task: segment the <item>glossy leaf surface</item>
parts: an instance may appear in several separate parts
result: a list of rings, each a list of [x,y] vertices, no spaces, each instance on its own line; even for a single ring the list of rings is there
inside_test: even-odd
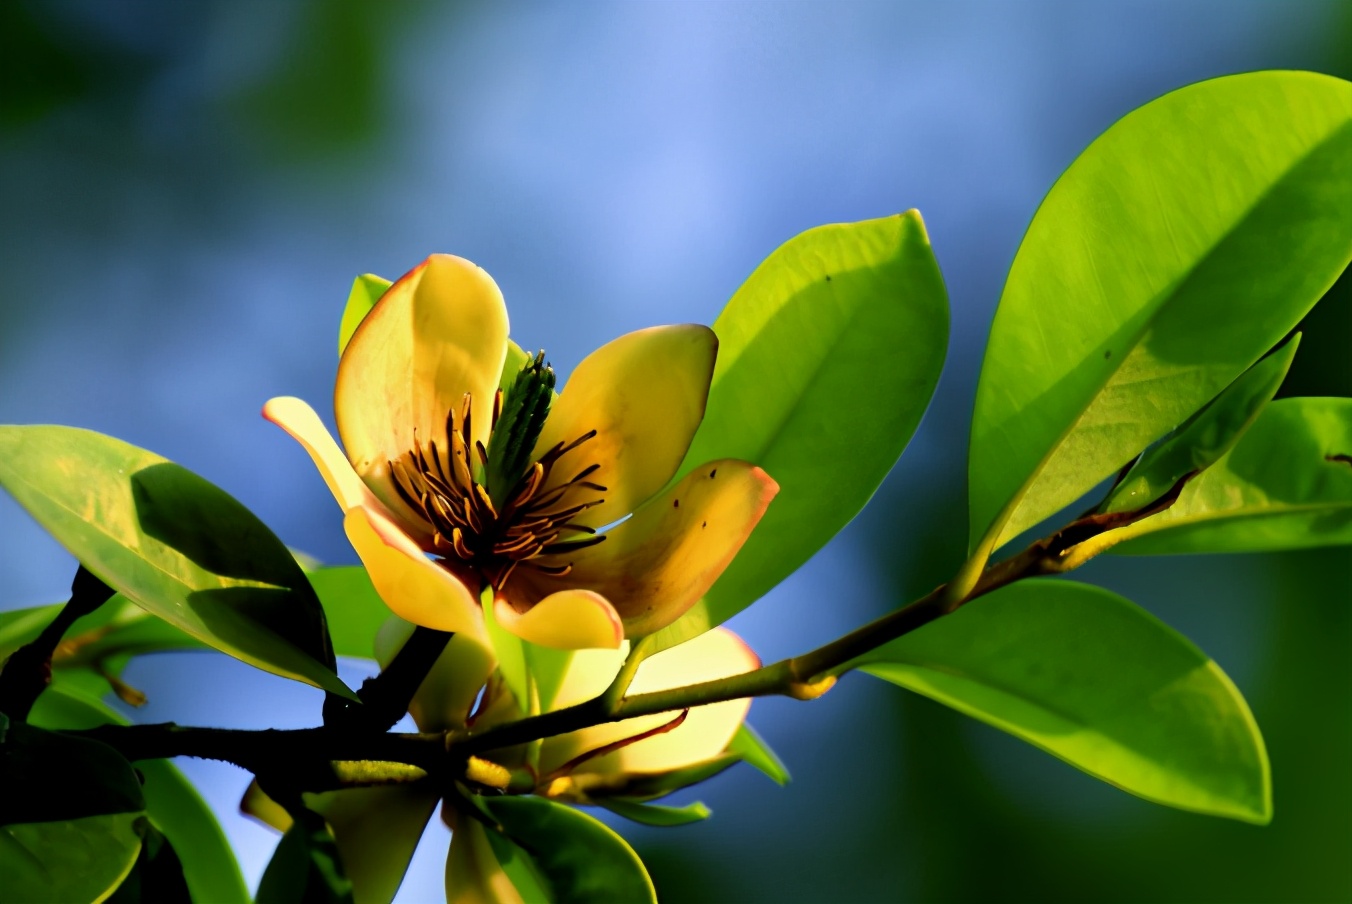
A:
[[[537,797],[505,797],[482,800],[483,805],[502,826],[513,843],[529,855],[554,904],[639,904],[656,901],[655,892],[641,861],[624,840],[602,823],[572,808]]]
[[[241,504],[206,480],[149,452],[92,431],[56,426],[0,427],[0,482],[30,514],[94,574],[148,611],[215,648],[268,671],[351,697],[352,693],[337,679],[323,611],[300,567],[279,540]]]
[[[1192,472],[1205,470],[1222,457],[1254,422],[1265,405],[1272,400],[1288,372],[1299,342],[1297,336],[1243,374],[1213,401],[1148,450],[1111,492],[1100,512],[1119,512],[1140,509],[1163,496],[1182,478]]]
[[[143,760],[136,765],[144,780],[141,790],[144,797],[146,814],[155,826],[167,836],[181,862],[185,878],[196,901],[217,904],[248,904],[251,898],[229,842],[210,808],[183,774],[169,760]],[[82,729],[104,724],[125,724],[126,720],[118,713],[97,701],[52,687],[40,696],[30,716],[34,724],[53,729]]]
[[[373,639],[391,612],[379,597],[365,569],[361,566],[317,567],[306,574],[325,611],[335,655],[369,659],[374,658]]]
[[[0,872],[5,900],[47,902],[100,900],[117,887],[132,868],[140,851],[144,801],[138,780],[130,764],[111,748],[91,740],[67,737],[23,723],[12,722],[0,714]]]
[[[1250,552],[1352,544],[1352,400],[1337,398],[1287,398],[1270,403],[1233,449],[1185,488],[1175,504],[1163,512],[1111,533],[1110,539],[1126,540],[1111,551],[1128,554],[1158,554]]]
[[[1178,808],[1258,823],[1271,819],[1270,771],[1266,751],[1246,702],[1218,666],[1182,636],[1124,598],[1097,587],[1061,580],[1037,579],[1011,584],[863,657],[865,671],[940,702],[1020,738],[1097,777],[1143,798]]]
[[[1286,334],[1328,289],[1352,255],[1352,83],[1312,73],[1262,72],[1215,79],[1177,90],[1127,115],[1091,144],[1056,183],[1034,217],[1010,271],[990,335],[976,400],[969,464],[971,542],[981,556],[1068,505],[1203,406]]]
[[[770,255],[734,295],[713,325],[720,344],[705,415],[677,476],[682,476],[706,462],[729,457],[761,466],[781,489],[736,559],[700,603],[679,621],[664,630],[656,648],[665,648],[718,625],[763,595],[829,541],[868,501],[909,442],[933,393],[946,354],[949,312],[945,288],[920,215],[914,211],[883,219],[818,227],[793,238]]]

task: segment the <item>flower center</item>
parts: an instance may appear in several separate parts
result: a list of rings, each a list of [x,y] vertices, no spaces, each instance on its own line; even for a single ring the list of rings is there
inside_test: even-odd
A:
[[[587,479],[600,467],[593,462],[564,482],[550,481],[560,458],[597,436],[594,429],[567,443],[561,441],[532,462],[531,454],[542,429],[553,397],[554,375],[541,352],[523,368],[505,394],[499,389],[495,398],[488,447],[471,439],[471,396],[466,392],[459,411],[451,410],[446,419],[446,446],[414,437],[413,449],[389,464],[398,496],[433,528],[432,552],[448,560],[453,558],[475,569],[499,589],[519,565],[551,575],[568,574],[572,564],[536,561],[538,557],[558,555],[600,543],[606,538],[590,527],[572,522],[578,514],[601,503],[606,487]]]

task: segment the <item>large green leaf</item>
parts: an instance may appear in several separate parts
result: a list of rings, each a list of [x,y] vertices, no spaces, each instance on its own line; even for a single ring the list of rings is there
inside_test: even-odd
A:
[[[814,228],[792,239],[769,256],[734,295],[713,325],[720,347],[705,415],[677,477],[713,459],[738,458],[760,466],[780,484],[780,492],[742,550],[705,598],[664,636],[653,652],[718,625],[763,595],[829,541],[867,502],[909,442],[936,386],[948,343],[948,309],[945,288],[920,215],[915,211],[889,218]]]
[[[136,813],[117,813],[71,819],[0,826],[0,873],[3,877],[4,900],[32,904],[67,904],[71,902],[102,901],[118,887],[136,863],[141,845],[140,825],[144,817]]]
[[[1178,500],[1169,509],[1104,536],[1104,540],[1125,540],[1111,551],[1130,554],[1246,552],[1352,544],[1352,398],[1289,398],[1270,403],[1231,452],[1185,487]]]
[[[212,647],[268,671],[355,698],[337,676],[323,612],[303,572],[281,542],[242,505],[214,485],[163,458],[110,437],[80,429],[55,426],[0,426],[0,482],[42,525],[93,573],[142,607]]]
[[[1257,823],[1268,823],[1272,814],[1269,762],[1257,727],[1243,697],[1217,665],[1182,636],[1124,598],[1095,586],[1038,578],[1010,585],[861,658],[864,671],[936,700],[1020,738],[1097,777],[1143,798],[1178,808]]]
[[[337,655],[369,659],[374,658],[373,640],[380,628],[392,614],[376,592],[366,571],[362,566],[317,567],[308,572],[308,577],[325,611],[334,650]]]
[[[501,825],[512,842],[528,855],[553,904],[639,904],[656,901],[655,891],[639,858],[622,838],[600,822],[570,807],[537,797],[505,797],[482,800],[483,805]],[[489,836],[497,852],[502,839],[491,831]]]
[[[5,900],[35,902],[101,901],[121,883],[136,861],[141,846],[144,800],[138,780],[130,764],[109,746],[90,740],[63,736],[23,723],[12,723],[0,713],[0,874]]]
[[[1055,184],[1038,210],[1013,263],[993,324],[977,393],[969,461],[971,540],[979,561],[1004,542],[1073,502],[1207,402],[1287,333],[1332,284],[1352,255],[1352,84],[1334,78],[1299,72],[1264,72],[1219,78],[1177,90],[1127,115],[1090,145]]]
[[[210,808],[183,774],[169,760],[143,760],[137,766],[144,780],[142,787],[146,814],[155,826],[168,837],[181,861],[187,883],[196,901],[217,904],[249,904],[250,895],[228,840]],[[126,720],[118,713],[98,702],[53,686],[40,696],[29,717],[34,724],[53,729],[86,729],[102,724],[125,724]]]
[[[1249,369],[1214,400],[1149,449],[1114,488],[1100,508],[1100,512],[1111,513],[1138,510],[1161,498],[1181,479],[1191,473],[1204,471],[1222,457],[1239,440],[1280,388],[1293,360],[1299,341],[1298,334],[1278,350]]]

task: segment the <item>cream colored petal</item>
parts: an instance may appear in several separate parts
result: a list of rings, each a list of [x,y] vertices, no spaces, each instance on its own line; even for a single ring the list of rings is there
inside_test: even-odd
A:
[[[679,726],[668,732],[650,737],[577,766],[574,774],[632,772],[662,772],[680,768],[715,757],[724,751],[745,717],[751,702],[744,698],[693,708]],[[751,671],[761,665],[759,659],[742,640],[726,628],[718,628],[643,661],[628,692],[632,695],[674,688]],[[596,726],[545,741],[541,754],[540,771],[545,774],[582,754],[671,722],[679,713],[673,712]],[[602,674],[615,675],[609,663],[595,659],[573,663],[574,667],[596,672],[581,681],[573,682],[571,673],[565,683],[570,698],[565,702],[561,693],[560,706],[591,698],[571,699],[578,691],[608,684],[599,680]]]
[[[560,577],[550,577],[519,568],[509,580],[525,598],[566,588],[587,588],[603,595],[621,616],[627,638],[643,636],[670,624],[698,601],[730,563],[764,513],[779,486],[759,468],[738,460],[725,460],[703,464],[664,494],[654,497],[626,521],[609,530],[600,544],[571,553],[540,558],[545,564],[572,564],[572,572]]]
[[[303,400],[293,397],[276,397],[266,403],[262,412],[264,418],[279,426],[301,445],[310,456],[343,511],[359,506],[384,509],[355,471],[312,407]]]
[[[676,471],[703,416],[718,343],[711,329],[700,325],[656,326],[627,334],[595,350],[578,365],[553,406],[535,450],[536,459],[558,443],[568,444],[594,428],[598,435],[562,457],[552,470],[549,486],[566,481],[593,463],[601,467],[587,479],[606,487],[604,503],[574,518],[577,523],[598,527],[625,516],[666,485]]]
[[[392,285],[358,327],[340,358],[335,393],[337,429],[355,470],[385,499],[391,494],[387,464],[412,448],[415,431],[419,441],[444,444],[447,414],[460,410],[465,393],[472,394],[472,438],[487,443],[493,403],[507,348],[508,320],[501,293],[489,274],[470,262],[450,255],[434,255]]]
[[[454,829],[446,865],[446,904],[523,904],[523,899],[499,863],[493,852],[484,827],[472,819],[460,817]]]
[[[438,802],[437,793],[418,784],[349,789],[310,797],[311,806],[327,820],[333,832],[346,873],[354,887],[354,904],[388,904],[393,900],[425,828]]]
[[[420,784],[402,785],[352,789],[304,796],[307,806],[324,816],[333,832],[347,876],[354,883],[354,904],[389,904],[396,893],[419,841],[438,801],[436,792]],[[281,832],[287,831],[293,823],[290,815],[262,791],[255,779],[248,787],[240,806],[242,812]]]
[[[402,532],[393,522],[376,512],[360,508],[348,510],[344,520],[344,527],[350,541],[366,567],[376,591],[393,612],[408,621],[437,630],[463,633],[477,639],[485,638],[482,616],[475,596],[461,581],[427,558],[415,542]]]
[[[496,663],[488,646],[471,635],[457,633],[447,645],[419,687],[410,703],[409,710],[421,732],[439,732],[463,727],[479,694]],[[399,650],[413,633],[414,625],[396,616],[391,616],[382,626],[375,639],[375,654],[382,667],[387,667]]]
[[[499,623],[514,635],[537,645],[562,650],[576,650],[594,648],[618,649],[623,640],[623,628],[619,616],[605,598],[588,590],[566,590],[547,595],[524,613],[519,613],[501,596],[495,602],[494,613]]]

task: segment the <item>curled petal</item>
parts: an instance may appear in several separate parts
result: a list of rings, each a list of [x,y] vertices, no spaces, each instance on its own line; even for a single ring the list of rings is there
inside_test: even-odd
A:
[[[496,664],[494,657],[488,646],[469,634],[456,634],[449,642],[424,679],[410,702],[409,711],[421,732],[439,732],[463,727],[485,682]],[[382,667],[386,667],[413,632],[415,626],[396,616],[391,616],[380,629],[375,640],[375,654]]]
[[[561,457],[552,470],[548,487],[565,482],[593,463],[600,466],[587,480],[606,487],[604,503],[578,515],[574,521],[596,528],[629,514],[668,482],[678,468],[704,413],[718,342],[709,328],[694,324],[653,327],[626,334],[591,353],[577,366],[552,408],[535,449],[537,458],[559,443],[568,444],[594,429],[597,435]]]
[[[648,501],[631,518],[608,531],[602,543],[570,553],[541,557],[540,562],[552,565],[571,564],[571,572],[557,577],[518,569],[508,584],[519,582],[518,591],[543,595],[560,588],[587,588],[603,595],[621,616],[627,638],[639,637],[668,625],[693,606],[728,566],[764,513],[779,487],[762,469],[738,460],[723,460],[702,465],[664,493]]]
[[[335,391],[335,412],[339,434],[354,468],[391,506],[394,495],[386,464],[410,450],[415,440],[445,447],[447,413],[460,411],[465,393],[471,393],[472,439],[487,443],[494,398],[507,349],[508,319],[501,293],[488,273],[468,261],[449,255],[434,255],[392,285],[383,295],[352,336],[340,360]]]
[[[691,708],[685,720],[672,730],[652,736],[581,764],[576,773],[601,774],[666,772],[714,758],[725,750],[749,710],[750,700],[742,699]],[[629,690],[630,695],[658,691],[743,673],[759,667],[760,660],[741,639],[727,629],[718,628],[643,661]],[[544,774],[585,753],[649,731],[671,722],[676,713],[665,713],[596,726],[544,741],[539,768]],[[613,660],[575,658],[555,706],[563,707],[595,696],[595,688],[606,684],[619,665]]]
[[[566,590],[549,594],[523,613],[518,613],[504,597],[497,597],[493,612],[500,624],[517,637],[538,645],[561,650],[602,649],[618,649],[623,641],[623,627],[617,612],[602,595],[587,590]]]
[[[481,640],[485,636],[481,613],[474,595],[460,580],[427,558],[416,543],[385,516],[367,509],[355,508],[348,511],[344,520],[344,527],[350,541],[366,567],[376,591],[393,612],[406,620],[432,629],[465,634]]]
[[[355,471],[312,407],[302,400],[294,397],[276,397],[267,402],[262,411],[264,418],[279,426],[301,445],[310,456],[343,511],[356,507],[383,508]]]

